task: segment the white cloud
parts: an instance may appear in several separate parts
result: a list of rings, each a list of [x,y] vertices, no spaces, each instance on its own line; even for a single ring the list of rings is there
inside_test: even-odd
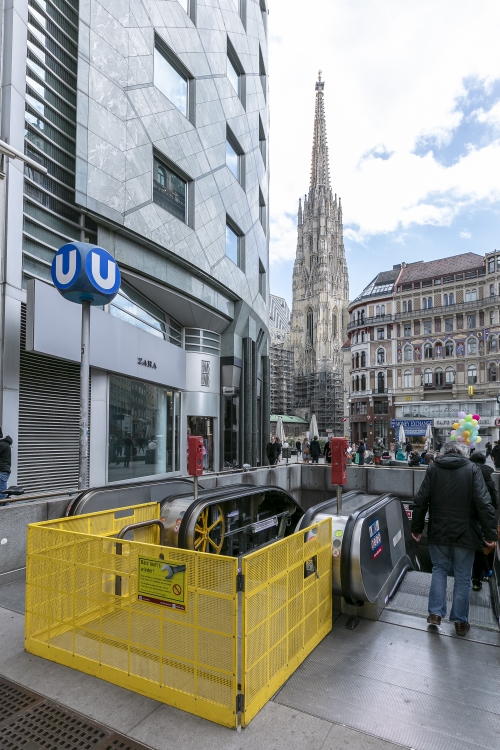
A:
[[[460,237],[465,239],[469,239],[473,236],[472,235],[469,231],[461,231],[460,233]]]
[[[323,70],[332,188],[342,196],[346,240],[364,243],[373,235],[405,230],[412,225],[450,226],[459,213],[479,203],[483,206],[500,200],[500,138],[487,144],[471,144],[465,154],[449,168],[438,162],[430,150],[422,156],[412,152],[423,137],[442,145],[449,144],[464,115],[455,107],[458,99],[466,94],[465,80],[476,80],[488,87],[500,77],[497,33],[500,23],[500,6],[497,0],[487,0],[473,7],[465,0],[422,0],[418,3],[402,3],[398,0],[337,0],[333,3],[310,0],[305,13],[303,3],[275,0],[269,17],[271,97],[271,257],[274,262],[294,257],[296,244],[295,219],[299,196],[308,190],[314,109],[314,88],[318,67]],[[500,103],[487,111],[480,108],[474,113],[477,121],[500,125]]]

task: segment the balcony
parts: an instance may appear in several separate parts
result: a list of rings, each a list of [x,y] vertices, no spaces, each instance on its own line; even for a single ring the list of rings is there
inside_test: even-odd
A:
[[[450,383],[446,383],[441,385],[429,384],[424,384],[424,391],[435,391],[452,390],[454,384]]]
[[[359,321],[349,323],[347,326],[348,331],[354,328],[363,328],[380,324],[380,325],[392,322],[394,319],[394,315],[374,316],[376,317],[365,318]]]
[[[412,310],[411,312],[399,313],[393,316],[394,320],[398,321],[416,318],[441,316],[447,313],[451,315],[461,311],[474,309],[481,310],[491,305],[500,305],[500,295],[486,297],[481,300],[459,303],[451,305],[435,307],[428,309]]]

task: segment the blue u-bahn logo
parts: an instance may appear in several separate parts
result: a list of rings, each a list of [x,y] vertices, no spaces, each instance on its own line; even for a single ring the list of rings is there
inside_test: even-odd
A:
[[[86,299],[93,305],[101,305],[109,303],[118,293],[121,282],[120,270],[114,258],[105,250],[97,246],[81,242],[73,242],[65,245],[59,249],[53,260],[51,272],[54,284],[61,294],[70,301],[80,303]]]

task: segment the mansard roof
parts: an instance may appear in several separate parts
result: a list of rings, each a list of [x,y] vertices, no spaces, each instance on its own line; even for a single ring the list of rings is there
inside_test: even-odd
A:
[[[470,252],[427,262],[421,261],[409,264],[404,267],[400,279],[400,284],[405,284],[411,282],[469,270],[480,268],[484,266],[484,257],[475,253]]]
[[[388,271],[380,272],[351,304],[367,297],[380,296],[389,296],[393,292],[395,283],[401,271],[401,265],[395,265],[392,270]]]

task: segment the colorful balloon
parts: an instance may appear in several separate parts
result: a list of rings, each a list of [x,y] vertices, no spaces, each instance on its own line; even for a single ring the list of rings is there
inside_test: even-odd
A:
[[[458,421],[457,423],[456,421],[453,425],[453,429],[456,430],[458,429],[459,425]]]
[[[469,438],[471,434],[469,430],[465,430],[462,432],[462,436],[466,439]]]
[[[480,415],[476,414],[474,414],[473,416],[473,420],[474,418],[475,420],[480,421]]]
[[[453,433],[450,436],[450,441],[456,441],[457,439],[457,435]]]
[[[466,415],[465,419],[467,422],[471,422],[472,420],[472,416],[473,415],[470,414]]]
[[[459,442],[463,442],[464,440],[464,438],[460,435],[459,434],[456,438],[456,441]]]
[[[473,417],[471,421],[472,425],[475,426],[479,423],[478,422],[477,419]]]
[[[478,444],[482,442],[482,438],[478,436],[476,439],[476,444]]]
[[[459,421],[460,419],[464,419],[466,415],[465,412],[461,411],[458,414]]]
[[[465,425],[465,420],[464,418],[460,418],[459,423],[460,427],[461,426]]]

